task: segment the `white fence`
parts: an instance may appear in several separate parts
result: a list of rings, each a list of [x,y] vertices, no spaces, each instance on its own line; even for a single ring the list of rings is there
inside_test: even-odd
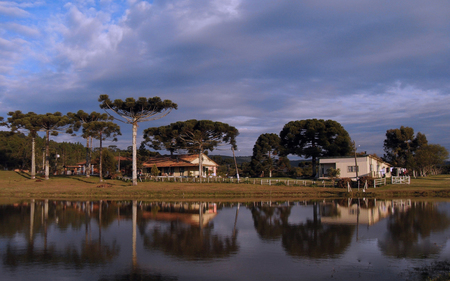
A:
[[[410,176],[392,176],[391,179],[391,184],[410,184]]]

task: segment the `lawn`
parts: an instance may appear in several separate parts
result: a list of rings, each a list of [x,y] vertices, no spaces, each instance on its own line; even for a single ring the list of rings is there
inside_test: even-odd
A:
[[[397,197],[434,197],[450,198],[450,175],[443,175],[425,178],[413,179],[411,185],[388,185],[374,189],[372,188],[365,192],[354,190],[349,194],[346,189],[322,187],[322,182],[316,182],[320,186],[316,187],[298,185],[294,186],[278,185],[272,185],[224,183],[197,183],[163,182],[139,182],[137,186],[133,186],[128,182],[117,180],[107,180],[101,184],[98,177],[68,176],[53,176],[47,181],[41,178],[32,180],[28,174],[9,171],[0,171],[0,203],[29,198],[42,199],[60,199],[81,200],[106,199],[117,200],[122,199],[131,200],[168,200],[172,201],[181,200],[187,201],[205,199],[217,201],[251,201],[270,200],[274,201],[287,200],[300,200],[325,198],[358,197],[386,198]]]

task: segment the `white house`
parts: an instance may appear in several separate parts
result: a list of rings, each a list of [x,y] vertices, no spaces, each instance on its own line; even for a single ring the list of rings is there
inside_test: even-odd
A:
[[[323,177],[327,177],[327,170],[331,168],[336,169],[340,169],[340,178],[349,178],[356,177],[356,171],[358,171],[358,176],[370,176],[375,178],[384,177],[390,177],[391,175],[390,171],[391,165],[385,162],[380,158],[376,156],[372,155],[366,155],[362,156],[357,156],[356,161],[357,165],[355,165],[355,156],[333,157],[327,157],[319,158],[319,178]]]

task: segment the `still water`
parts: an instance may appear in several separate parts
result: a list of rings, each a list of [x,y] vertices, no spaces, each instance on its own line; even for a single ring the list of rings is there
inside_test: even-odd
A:
[[[450,260],[450,246],[447,242],[450,236],[450,203],[428,201],[343,199],[337,200],[290,202],[210,203],[171,203],[128,201],[106,201],[82,202],[31,200],[15,205],[0,205],[0,280],[356,280],[422,280],[421,270],[440,261]]]

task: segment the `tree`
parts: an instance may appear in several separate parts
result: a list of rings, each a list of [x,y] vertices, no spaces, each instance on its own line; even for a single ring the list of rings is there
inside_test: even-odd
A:
[[[125,101],[118,99],[111,101],[107,95],[100,95],[98,102],[101,102],[100,107],[109,113],[107,110],[110,110],[118,115],[123,119],[112,117],[116,120],[132,125],[132,145],[133,155],[132,162],[133,160],[132,169],[132,184],[137,186],[137,155],[136,140],[138,123],[155,120],[162,118],[168,114],[174,109],[177,109],[177,105],[168,99],[163,101],[158,97],[149,98],[141,97],[137,100],[130,97],[125,99]]]
[[[447,158],[448,158],[449,154],[446,148],[437,144],[430,144],[419,147],[416,151],[415,156],[415,162],[421,176],[427,176],[427,174],[431,174],[435,175],[439,173],[439,168],[437,167],[444,165]]]
[[[103,148],[98,154],[96,158],[96,160],[98,156],[98,163],[102,163],[99,167],[99,174],[101,179],[104,178],[102,177],[108,173],[109,173],[110,177],[117,169],[117,162],[114,156],[113,152],[106,148]]]
[[[200,182],[203,175],[202,156],[206,151],[213,151],[216,147],[222,143],[229,143],[232,147],[232,149],[236,149],[236,138],[239,133],[236,128],[225,123],[208,120],[198,120],[193,119],[182,122],[178,122],[175,127],[180,135],[178,139],[181,139],[182,146],[190,153],[199,153],[199,172]]]
[[[28,112],[30,113],[25,114],[20,111],[13,112],[9,112],[7,116],[11,116],[6,120],[8,120],[11,131],[16,131],[19,129],[24,129],[29,131],[29,136],[31,137],[32,145],[31,150],[32,148],[31,157],[31,174],[30,172],[31,179],[35,179],[36,169],[36,154],[35,148],[36,144],[35,140],[38,132],[42,129],[39,116],[33,112]]]
[[[87,136],[92,137],[100,141],[100,151],[99,174],[100,182],[104,181],[103,180],[102,171],[102,155],[103,151],[102,146],[102,141],[110,137],[114,137],[113,141],[117,141],[116,136],[121,135],[120,128],[118,125],[112,122],[100,121],[92,121],[94,122],[84,123],[83,126],[83,135]]]
[[[44,115],[39,115],[38,123],[40,124],[41,128],[45,131],[46,135],[46,146],[45,144],[46,149],[45,170],[45,179],[48,180],[49,178],[49,150],[50,132],[54,136],[58,135],[60,131],[66,130],[67,133],[72,133],[72,129],[70,127],[72,123],[68,116],[62,115],[59,111],[54,113],[48,113]]]
[[[160,172],[155,163],[151,169],[151,175],[155,177],[156,177],[158,176]]]
[[[414,130],[413,128],[401,126],[401,129],[393,129],[387,130],[386,134],[386,138],[384,142],[384,150],[386,153],[384,156],[384,160],[396,167],[403,167],[409,169],[413,169],[415,165],[414,158],[415,151],[422,146],[427,145],[427,140],[425,135],[420,133],[420,132],[414,135]]]
[[[73,127],[74,131],[77,131],[86,124],[93,122],[102,121],[112,120],[114,119],[105,113],[101,114],[94,111],[89,114],[83,111],[84,110],[80,110],[76,113],[69,112],[67,115],[73,120]],[[83,132],[82,137],[87,140],[86,149],[86,163],[85,167],[86,171],[86,177],[90,177],[91,167],[91,155],[92,151],[90,147],[90,143],[92,140],[92,136]]]
[[[251,160],[251,165],[254,175],[260,176],[262,172],[267,171],[269,172],[269,177],[272,177],[272,172],[274,169],[274,164],[275,156],[279,154],[280,150],[280,138],[277,134],[271,133],[266,133],[259,136],[253,148],[253,154]]]
[[[170,125],[167,126],[156,127],[145,129],[144,132],[144,144],[151,148],[155,150],[165,150],[169,151],[172,157],[175,151],[181,147],[177,142],[179,135],[177,130]]]
[[[280,133],[281,143],[283,150],[282,154],[285,155],[292,154],[307,158],[312,158],[312,163],[313,177],[316,177],[316,163],[318,157],[331,156],[341,156],[348,155],[351,151],[351,141],[348,132],[337,122],[333,120],[311,119],[306,120],[292,121],[286,124]]]
[[[72,131],[70,127],[71,121],[67,116],[63,116],[60,112],[50,113],[40,115],[30,112],[28,114],[24,114],[19,111],[7,113],[11,117],[7,120],[10,122],[12,129],[16,129],[21,128],[29,130],[32,137],[33,147],[34,145],[34,140],[38,131],[45,131],[46,135],[45,156],[45,179],[48,180],[49,178],[49,149],[50,133],[55,136],[61,131],[66,130],[67,133],[71,133]],[[34,156],[34,150],[32,153],[32,159]],[[32,163],[32,167],[36,165]]]
[[[155,148],[161,149],[169,147],[175,150],[178,149],[186,149],[190,153],[195,153],[199,154],[199,170],[200,182],[203,174],[202,154],[206,154],[207,151],[213,151],[216,147],[222,143],[229,143],[236,150],[236,142],[235,138],[239,134],[236,128],[224,123],[211,121],[212,120],[193,120],[181,121],[165,126],[154,129],[152,128],[146,130],[147,133],[154,132],[166,132],[170,130],[174,133],[164,135],[169,137],[159,138],[150,138],[151,145]]]

